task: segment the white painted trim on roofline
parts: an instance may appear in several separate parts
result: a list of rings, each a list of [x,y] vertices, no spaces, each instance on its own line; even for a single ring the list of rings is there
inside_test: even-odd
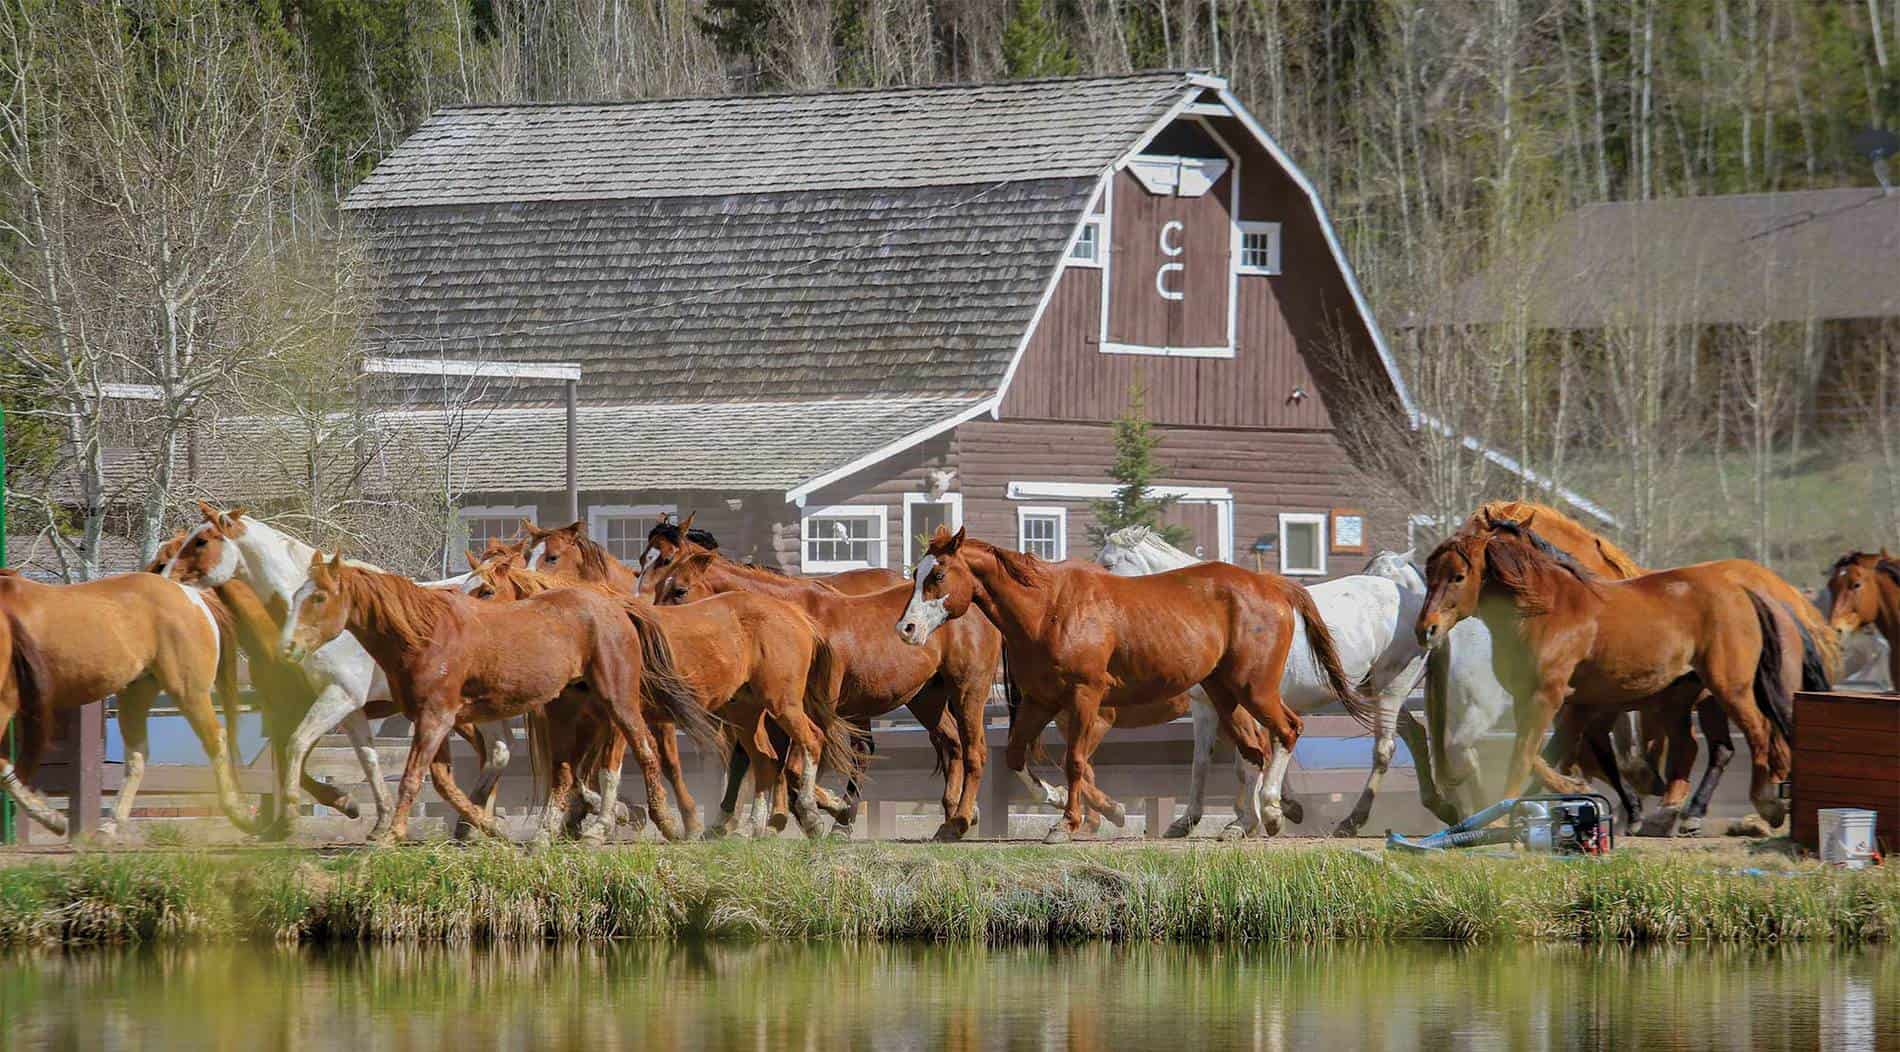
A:
[[[1208,103],[1193,103],[1188,106],[1184,112],[1190,115],[1199,116],[1224,117],[1232,117],[1232,112],[1224,105]]]
[[[1406,385],[1343,249],[1328,213],[1315,188],[1299,168],[1222,82],[1201,85],[1215,90],[1237,119],[1302,190],[1314,212],[1326,242],[1344,278],[1354,302],[1412,425],[1418,426],[1420,413]],[[1200,83],[1195,75],[1189,75],[1190,83]]]
[[[832,470],[817,476],[787,491],[784,498],[802,508],[806,497],[816,490],[936,436],[997,407],[1001,400],[1000,392],[997,396],[977,402],[954,415],[934,422]]]
[[[1103,267],[1109,257],[1108,242],[1112,235],[1107,209],[1098,217],[1092,214],[1096,203],[1101,200],[1116,170],[1111,166],[1098,178],[1096,187],[1083,207],[1080,215],[1052,270],[1036,309],[1021,336],[990,407],[992,419],[1000,419],[1000,408],[1025,353],[1068,266],[1067,257],[1073,249],[1083,227],[1099,217],[1101,225]]]
[[[1419,419],[1423,425],[1446,437],[1457,439],[1463,448],[1477,453],[1487,461],[1496,465],[1555,495],[1571,506],[1592,516],[1602,523],[1613,528],[1621,529],[1623,525],[1611,512],[1580,494],[1561,486],[1542,474],[1521,464],[1513,458],[1496,450],[1470,435],[1458,435],[1444,422],[1428,414],[1420,414]]]
[[[362,372],[375,374],[484,376],[571,381],[581,380],[582,368],[579,364],[547,363],[488,362],[463,360],[417,359],[376,357],[365,357]]]
[[[1014,480],[1007,483],[1006,496],[1012,500],[1039,499],[1101,500],[1111,498],[1120,487],[1114,483],[1028,481]],[[1148,495],[1197,502],[1227,500],[1235,499],[1232,491],[1229,487],[1209,486],[1150,485],[1147,490]]]

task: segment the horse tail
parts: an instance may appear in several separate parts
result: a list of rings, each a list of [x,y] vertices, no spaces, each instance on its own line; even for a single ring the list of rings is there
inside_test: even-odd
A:
[[[833,685],[840,681],[841,662],[813,624],[811,635],[814,645],[813,655],[803,700],[807,715],[820,729],[824,740],[819,762],[822,767],[853,779],[861,778],[869,756],[852,723],[839,717],[836,711],[836,695]]]
[[[1800,619],[1798,612],[1791,611],[1795,616],[1796,629],[1802,642],[1803,654],[1801,688],[1804,692],[1827,691],[1832,689],[1832,678],[1829,674],[1827,659],[1814,634]],[[1830,630],[1822,633],[1822,638],[1838,640],[1837,634]]]
[[[1448,636],[1427,652],[1424,701],[1430,766],[1435,773],[1446,769],[1446,741],[1450,695],[1450,679],[1452,656],[1452,641]]]
[[[704,705],[677,661],[669,639],[651,611],[650,603],[622,597],[620,605],[635,627],[641,650],[641,689],[644,697],[664,711],[674,724],[685,732],[696,747],[725,761],[725,742],[719,731],[719,722]]]
[[[1755,611],[1760,628],[1762,643],[1754,679],[1754,694],[1757,705],[1783,739],[1792,746],[1794,740],[1789,709],[1791,702],[1783,679],[1781,628],[1769,603],[1753,590],[1746,591]]]
[[[1013,730],[1024,697],[1011,672],[1008,647],[1005,643],[1001,649],[1001,677],[1005,693],[1008,727]],[[1048,756],[1041,743],[1039,735],[1029,746],[1026,756],[1026,762],[1047,762]]]
[[[44,656],[15,613],[7,611],[4,620],[7,639],[0,639],[0,643],[9,643],[10,657],[5,667],[10,670],[18,699],[18,708],[14,721],[16,740],[20,745],[19,759],[15,766],[17,776],[23,780],[30,778],[37,768],[52,731],[51,692],[52,680],[46,666]]]
[[[1300,583],[1284,578],[1279,578],[1286,599],[1303,621],[1306,637],[1313,656],[1316,670],[1325,678],[1329,689],[1357,722],[1371,730],[1377,731],[1379,707],[1360,692],[1359,686],[1349,681],[1335,643],[1309,591]]]
[[[235,616],[229,606],[212,590],[199,590],[198,595],[210,612],[217,631],[219,652],[214,689],[224,716],[227,736],[226,762],[235,779],[240,766],[237,744],[242,701],[238,678],[238,659],[240,651],[240,636]]]

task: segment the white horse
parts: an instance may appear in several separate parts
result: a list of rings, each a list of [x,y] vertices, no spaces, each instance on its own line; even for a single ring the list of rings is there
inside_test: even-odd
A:
[[[1423,674],[1426,657],[1412,628],[1423,602],[1424,589],[1410,590],[1388,576],[1365,573],[1315,585],[1309,589],[1336,644],[1344,670],[1379,702],[1371,772],[1354,809],[1336,826],[1335,835],[1354,836],[1366,820],[1396,748],[1394,736],[1406,699]],[[1099,555],[1099,561],[1117,576],[1137,576],[1181,568],[1199,561],[1161,540],[1148,526],[1134,526],[1110,534]],[[1165,832],[1169,838],[1190,834],[1203,816],[1206,781],[1220,720],[1205,695],[1197,687],[1189,693],[1196,741],[1187,812]],[[1309,713],[1337,701],[1315,665],[1303,632],[1296,632],[1280,686],[1286,704],[1296,712]],[[1243,788],[1235,821],[1222,831],[1223,839],[1248,835],[1258,828],[1261,808],[1281,801],[1284,767],[1270,780],[1258,769],[1240,760]],[[1409,570],[1405,555],[1392,556]]]
[[[361,765],[376,805],[376,820],[369,835],[372,840],[386,831],[393,817],[393,800],[382,774],[369,723],[362,710],[372,700],[393,700],[384,672],[352,634],[345,632],[304,659],[303,666],[317,689],[317,697],[293,733],[286,751],[287,761],[276,773],[282,835],[289,836],[301,799],[301,778],[307,755],[321,737],[341,725]],[[253,588],[266,603],[277,597],[287,604],[306,580],[314,548],[246,514],[220,511],[201,505],[208,518],[189,532],[180,553],[215,525],[224,539],[217,563],[196,584],[209,589],[237,577]],[[483,781],[476,798],[486,798],[491,778],[498,778],[510,758],[505,733],[486,735],[490,747],[483,759]],[[466,587],[473,575],[463,575],[433,584]],[[171,577],[179,559],[176,555],[165,567],[165,576]]]

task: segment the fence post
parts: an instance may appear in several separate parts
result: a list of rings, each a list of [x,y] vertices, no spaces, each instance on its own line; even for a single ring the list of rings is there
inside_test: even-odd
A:
[[[1009,807],[1013,788],[1017,780],[1016,775],[1006,767],[1006,748],[990,747],[990,755],[984,769],[984,780],[981,790],[981,809],[978,832],[981,837],[996,839],[1007,838],[1009,831]]]

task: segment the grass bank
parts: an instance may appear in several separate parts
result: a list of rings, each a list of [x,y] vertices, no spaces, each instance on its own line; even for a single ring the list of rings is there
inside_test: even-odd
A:
[[[554,849],[532,853],[504,846],[431,845],[324,856],[293,850],[250,849],[227,853],[114,852],[0,868],[0,947],[246,939],[313,943],[547,941],[616,938],[659,939],[925,941],[1006,944],[1155,940],[1197,942],[1448,940],[1756,944],[1790,942],[1857,944],[1889,940],[1900,927],[1900,878],[1888,871],[1838,872],[1808,868],[1758,875],[1715,867],[1706,857],[1632,854],[1591,862],[1492,857],[1392,858],[1337,848],[1262,851],[1211,845],[1187,850],[898,845],[819,845],[785,842]]]

